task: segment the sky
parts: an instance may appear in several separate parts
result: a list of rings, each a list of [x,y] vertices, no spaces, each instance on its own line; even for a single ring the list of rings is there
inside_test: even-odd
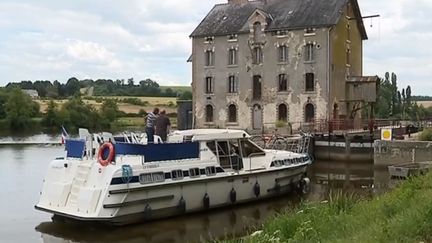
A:
[[[83,0],[0,0],[0,85],[23,80],[58,80],[63,83],[70,77],[98,79],[127,79],[132,77],[137,81],[149,78],[156,80],[162,85],[189,85],[191,81],[191,65],[186,62],[191,52],[191,42],[189,35],[204,17],[214,4],[228,2],[226,0]],[[412,85],[413,93],[417,95],[432,95],[432,18],[427,17],[432,11],[432,1],[428,0],[358,0],[363,15],[381,14],[380,19],[364,20],[370,40],[364,41],[364,75],[376,75],[383,76],[386,71],[397,73],[400,88]]]

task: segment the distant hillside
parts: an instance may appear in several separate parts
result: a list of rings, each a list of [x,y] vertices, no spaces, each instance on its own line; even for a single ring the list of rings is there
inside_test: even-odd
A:
[[[187,91],[192,92],[192,87],[190,86],[160,86],[161,91],[164,92],[169,88],[176,93],[182,93]]]
[[[412,100],[415,101],[432,101],[432,97],[430,96],[412,96]]]

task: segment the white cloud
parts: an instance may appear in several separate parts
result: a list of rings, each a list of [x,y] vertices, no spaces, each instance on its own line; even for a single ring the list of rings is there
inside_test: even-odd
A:
[[[70,41],[66,47],[66,51],[68,55],[78,60],[83,62],[96,63],[109,63],[114,61],[114,54],[106,49],[105,47],[97,43],[91,42],[86,42],[78,40]]]
[[[137,80],[153,78],[163,84],[182,84],[189,85],[191,81],[191,66],[185,62],[191,52],[191,42],[188,36],[207,13],[216,3],[223,3],[228,0],[197,1],[193,0],[124,0],[79,0],[69,1],[47,0],[1,0],[0,5],[0,65],[0,85],[12,81],[43,79],[66,81],[71,75],[80,78],[128,78],[133,77]],[[381,19],[365,20],[369,38],[364,44],[364,74],[383,75],[386,71],[397,72],[401,86],[411,85],[416,94],[431,94],[432,88],[429,84],[432,73],[430,56],[432,51],[429,41],[432,37],[432,19],[427,17],[432,11],[432,2],[428,0],[411,1],[407,0],[384,0],[380,1],[366,0],[358,0],[364,15],[381,14]]]

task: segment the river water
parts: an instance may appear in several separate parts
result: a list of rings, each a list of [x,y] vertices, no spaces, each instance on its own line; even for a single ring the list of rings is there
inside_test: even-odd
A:
[[[0,191],[0,242],[33,242],[54,243],[79,242],[196,242],[214,239],[220,239],[234,235],[239,236],[245,235],[249,231],[257,228],[270,217],[298,203],[301,198],[297,195],[289,195],[283,196],[278,199],[243,205],[232,208],[174,218],[136,225],[114,228],[74,224],[53,223],[49,214],[37,211],[34,207],[38,200],[43,178],[48,164],[51,160],[64,154],[63,147],[59,146],[2,146],[0,150],[0,183],[3,187]],[[309,200],[323,200],[330,189],[340,188],[366,196],[370,196],[375,192],[379,192],[386,187],[388,175],[386,171],[375,171],[371,162],[356,163],[316,162],[310,170],[310,176],[313,182],[310,193],[304,197]]]

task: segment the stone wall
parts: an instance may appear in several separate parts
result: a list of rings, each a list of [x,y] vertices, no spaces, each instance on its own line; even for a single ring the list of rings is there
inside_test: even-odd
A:
[[[376,140],[374,144],[374,159],[375,167],[386,167],[390,165],[406,163],[425,162],[432,161],[432,142],[423,142],[401,141],[380,141]]]

